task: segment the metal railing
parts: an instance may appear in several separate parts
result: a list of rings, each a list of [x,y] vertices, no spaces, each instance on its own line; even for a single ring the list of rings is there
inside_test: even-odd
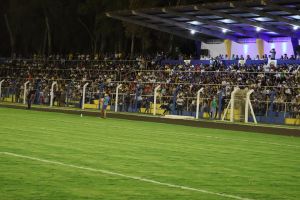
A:
[[[292,71],[294,72],[278,71],[273,72],[263,71],[252,72],[248,71],[238,71],[234,70],[212,71],[192,70],[184,70],[172,69],[168,70],[164,69],[164,70],[160,69],[152,70],[142,70],[130,69],[133,73],[137,73],[141,72],[148,73],[185,73],[206,74],[262,74],[266,75],[270,74],[272,75],[276,74],[293,75],[297,75],[297,73],[300,73],[298,70]],[[70,68],[61,68],[57,69],[57,68],[48,69],[36,68],[33,66],[30,67],[26,66],[22,67],[4,66],[0,66],[0,69],[15,70],[29,70],[50,71],[73,71],[80,70],[82,69]],[[109,70],[105,69],[101,69],[101,67],[97,66],[98,68],[93,67],[89,66],[83,66],[85,67],[85,71],[98,71],[113,72],[121,69]],[[95,69],[91,69],[91,68],[95,68]],[[106,66],[102,67],[105,68],[105,67]]]
[[[256,115],[268,117],[271,111],[275,113],[283,113],[284,118],[289,117],[296,118],[299,114],[300,106],[299,102],[266,101],[256,100],[251,100]],[[71,87],[67,88],[63,91],[65,95],[62,100],[52,98],[55,101],[62,101],[64,106],[76,106],[83,105],[82,94],[82,86],[79,90],[75,85]],[[17,95],[15,88],[12,88],[6,85],[6,86],[1,87],[2,94],[1,97],[1,101],[9,101],[13,102],[20,103],[24,102],[24,95],[23,97],[24,88],[20,88]],[[189,112],[189,115],[195,115],[197,108],[196,109],[197,103],[197,97],[196,92],[194,96],[184,96],[184,111]],[[97,87],[93,87],[92,88],[90,84],[86,89],[86,98],[84,99],[84,103],[91,103],[95,100],[99,100],[101,97]],[[136,103],[137,95],[133,90],[125,90],[123,89],[118,93],[120,101],[124,108],[125,97],[129,95],[131,107]],[[39,104],[51,105],[51,91],[53,92],[53,97],[57,91],[41,88],[40,92],[42,94],[40,98],[43,98],[43,101]],[[157,103],[160,105],[167,104],[173,100],[174,96],[168,94],[164,95],[158,92],[157,99]],[[209,111],[209,102],[212,98],[207,98],[203,96],[199,100],[199,107],[203,113],[205,103],[207,108]],[[146,100],[154,97],[153,90],[149,94],[141,94],[142,100],[142,106],[144,106]],[[111,92],[111,106],[115,108],[115,100],[116,94],[115,92]],[[225,97],[223,107],[229,103],[229,99]],[[206,85],[201,85],[205,88]],[[59,103],[55,104],[59,106]],[[151,103],[153,100],[151,99]]]

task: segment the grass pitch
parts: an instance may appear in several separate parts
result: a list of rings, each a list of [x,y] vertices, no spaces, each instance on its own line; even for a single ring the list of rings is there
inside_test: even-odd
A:
[[[44,113],[31,111],[0,108],[0,200],[57,200],[102,199],[113,200],[117,199],[144,200],[182,200],[200,199],[205,200],[234,199],[275,200],[284,199],[295,200],[300,198],[300,138],[209,129],[196,128],[163,124],[110,119],[103,119],[54,113]]]

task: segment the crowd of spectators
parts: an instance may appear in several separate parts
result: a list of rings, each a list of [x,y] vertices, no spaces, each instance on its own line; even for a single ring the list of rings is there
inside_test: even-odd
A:
[[[105,53],[90,55],[91,54],[74,53],[64,54],[66,55],[58,54],[52,54],[47,56],[38,54],[34,54],[29,57],[24,58],[22,55],[14,55],[12,59],[19,60],[29,59],[30,60],[56,60],[69,61],[73,60],[82,61],[98,61],[103,60],[101,61],[118,60],[138,60],[159,61],[165,59],[192,60],[190,59],[201,60],[210,60],[214,59],[223,60],[272,60],[276,59],[281,60],[300,60],[300,52],[296,53],[296,55],[290,55],[286,54],[282,55],[277,55],[275,49],[272,49],[268,54],[252,56],[248,55],[242,55],[233,54],[230,56],[221,54],[215,57],[208,55],[195,56],[178,53],[176,55],[168,54],[164,52],[158,52],[154,54],[136,54],[132,55],[123,53]]]
[[[226,60],[269,60],[273,59],[272,56],[273,55],[269,55],[265,54],[261,57],[258,55],[254,57],[252,57],[249,55],[246,56],[242,55],[237,55],[233,54],[230,58],[228,55],[220,55],[216,57],[206,56],[202,56],[201,55],[200,60],[209,60],[213,59]],[[295,55],[291,55],[289,56],[286,54],[279,56],[278,59],[279,60],[300,60],[300,54],[296,56]]]
[[[5,62],[0,65],[0,74],[1,80],[5,80],[2,87],[3,94],[2,98],[7,94],[15,94],[14,101],[19,102],[22,100],[25,82],[30,80],[30,88],[37,89],[39,93],[39,103],[49,103],[49,96],[52,82],[57,80],[58,86],[55,90],[55,100],[62,106],[72,101],[80,101],[82,96],[82,88],[85,82],[89,83],[86,101],[92,102],[94,100],[99,99],[99,93],[107,91],[113,95],[118,84],[122,84],[120,102],[121,108],[128,111],[130,106],[135,104],[138,111],[142,106],[149,110],[150,101],[153,101],[153,89],[159,84],[161,88],[159,95],[159,100],[163,107],[170,109],[175,104],[179,109],[181,115],[183,110],[195,111],[195,104],[196,94],[199,89],[203,87],[204,91],[201,97],[201,104],[209,107],[214,98],[219,99],[219,94],[222,94],[224,102],[229,100],[232,90],[236,87],[254,89],[255,91],[252,97],[253,102],[256,112],[265,113],[272,101],[277,112],[287,110],[295,114],[299,111],[300,97],[300,66],[296,65],[284,65],[274,66],[262,65],[240,66],[236,65],[226,66],[222,64],[212,65],[195,65],[187,64],[171,65],[167,64],[163,65],[158,62],[160,55],[152,59],[145,57],[137,57],[133,60],[114,60],[115,57],[99,60],[88,60],[86,56],[79,55],[80,59],[75,61],[71,59],[62,59],[59,56],[52,60],[47,60],[36,58],[29,60],[18,59]],[[179,102],[174,102],[174,95],[179,99],[183,99]]]

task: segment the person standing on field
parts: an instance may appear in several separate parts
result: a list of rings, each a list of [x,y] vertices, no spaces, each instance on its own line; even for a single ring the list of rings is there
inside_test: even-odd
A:
[[[102,112],[101,113],[103,118],[105,119],[106,117],[106,111],[110,101],[110,97],[108,93],[106,94],[105,95],[105,96],[103,100],[102,108]]]
[[[179,95],[179,99],[178,97],[176,101],[177,109],[177,115],[183,115],[183,108],[184,100],[181,95],[180,97]]]
[[[31,106],[35,98],[35,95],[36,91],[34,90],[30,90],[27,95],[27,109],[30,110],[31,108]]]
[[[216,117],[217,104],[216,97],[213,97],[213,99],[211,103],[211,110],[210,108],[211,115],[211,119],[215,119]]]

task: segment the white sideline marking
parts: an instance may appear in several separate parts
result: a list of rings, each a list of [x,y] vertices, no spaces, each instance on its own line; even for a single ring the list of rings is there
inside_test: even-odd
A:
[[[175,188],[185,190],[193,191],[218,196],[241,200],[255,200],[253,199],[245,198],[233,195],[213,192],[201,189],[178,185],[167,183],[162,182],[144,178],[136,176],[132,176],[118,173],[110,171],[100,169],[96,169],[88,167],[79,166],[71,164],[66,164],[61,162],[48,160],[29,156],[26,156],[18,154],[7,152],[0,152],[0,154],[16,157],[32,160],[51,164],[63,166],[73,168],[90,171],[97,172],[101,172],[99,173],[110,175],[117,176],[129,179],[133,179],[139,181],[150,183],[158,185],[166,186],[171,188]]]

